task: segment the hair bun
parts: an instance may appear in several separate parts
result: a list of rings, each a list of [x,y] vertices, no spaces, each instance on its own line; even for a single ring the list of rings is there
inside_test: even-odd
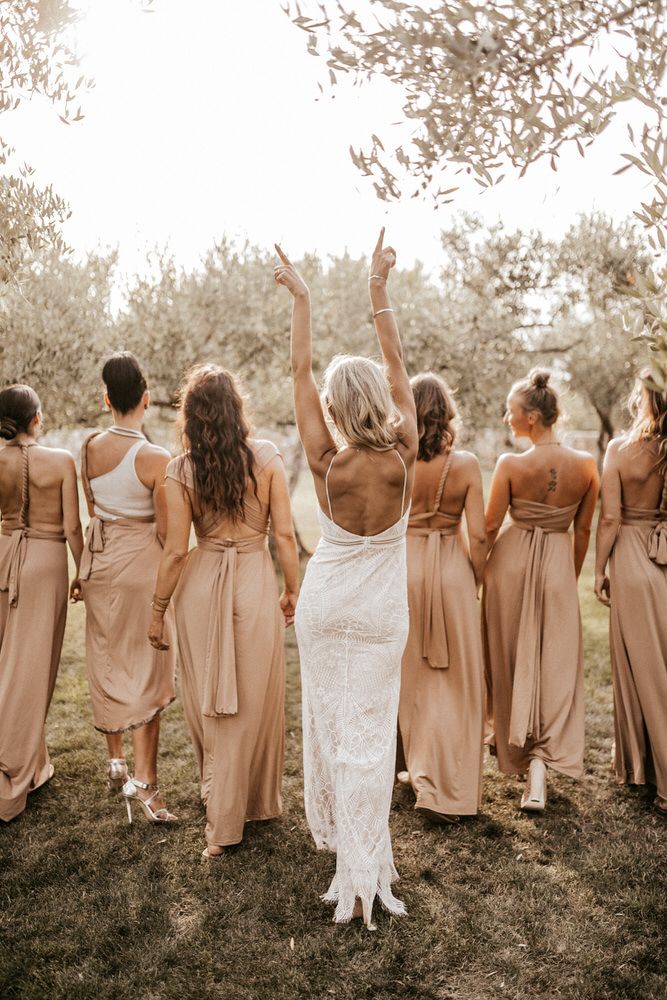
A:
[[[550,377],[550,372],[543,370],[533,370],[530,374],[530,381],[533,386],[538,389],[543,389],[547,387]]]
[[[18,428],[15,420],[7,416],[0,418],[0,437],[6,440],[10,440],[17,436]]]

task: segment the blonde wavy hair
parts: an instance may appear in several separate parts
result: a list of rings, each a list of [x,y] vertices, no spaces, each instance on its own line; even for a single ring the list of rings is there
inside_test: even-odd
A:
[[[379,451],[388,450],[396,445],[399,435],[400,415],[394,404],[385,372],[382,366],[371,359],[359,356],[339,355],[332,360],[324,372],[321,395],[323,407],[329,414],[339,436],[349,445],[368,448]]]
[[[650,379],[653,375],[647,367],[640,372],[628,401],[628,408],[632,418],[632,424],[626,436],[624,447],[636,442],[656,440],[658,444],[658,455],[656,470],[667,477],[667,391],[657,391],[648,387],[642,379]]]

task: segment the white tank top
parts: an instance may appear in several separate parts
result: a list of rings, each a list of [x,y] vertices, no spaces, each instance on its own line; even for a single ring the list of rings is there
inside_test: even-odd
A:
[[[94,513],[104,520],[115,520],[119,517],[149,517],[154,516],[153,492],[140,481],[135,469],[135,458],[140,449],[148,442],[144,439],[131,446],[116,467],[107,473],[90,479],[90,484],[94,499]],[[118,512],[116,516],[102,508],[108,508]]]

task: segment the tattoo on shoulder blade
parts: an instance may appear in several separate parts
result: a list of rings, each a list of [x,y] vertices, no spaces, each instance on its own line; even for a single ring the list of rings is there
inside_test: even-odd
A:
[[[556,468],[552,468],[549,470],[550,474],[550,478],[548,484],[548,492],[555,492],[557,485],[557,472]]]

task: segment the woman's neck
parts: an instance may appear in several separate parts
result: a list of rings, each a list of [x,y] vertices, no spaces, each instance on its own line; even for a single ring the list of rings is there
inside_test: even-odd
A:
[[[113,410],[112,411],[114,425],[119,428],[141,432],[145,415],[145,411],[142,404],[140,407],[126,414],[122,414],[117,411]]]
[[[37,435],[26,432],[19,432],[12,440],[7,442],[7,445],[20,447],[33,445],[37,443]]]
[[[544,426],[532,428],[528,436],[533,446],[557,443],[557,440],[554,431],[552,427],[545,427]]]

